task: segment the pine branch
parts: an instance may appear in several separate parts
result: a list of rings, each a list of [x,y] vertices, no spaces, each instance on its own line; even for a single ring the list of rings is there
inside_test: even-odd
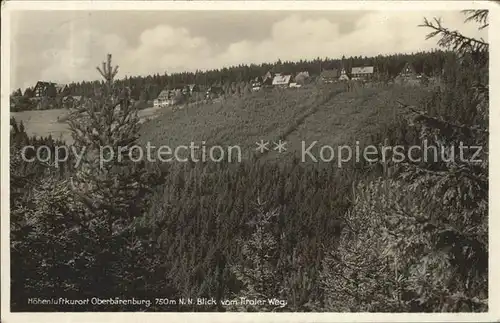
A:
[[[489,49],[489,44],[482,39],[479,40],[465,36],[455,30],[451,30],[442,26],[441,19],[435,18],[433,23],[426,18],[424,18],[424,23],[418,26],[421,27],[426,27],[435,30],[426,36],[426,40],[440,35],[441,39],[438,41],[438,45],[452,50],[458,52],[462,54],[468,52],[487,52]]]
[[[466,135],[470,135],[472,132],[489,134],[489,131],[485,129],[482,129],[478,126],[471,127],[464,125],[456,124],[437,118],[426,115],[423,111],[417,109],[413,106],[408,105],[400,101],[396,101],[401,107],[407,109],[417,115],[411,120],[414,122],[422,122],[434,128],[445,129],[454,128],[459,130]]]
[[[102,65],[102,70],[100,67],[96,67],[96,68],[103,78],[104,78],[108,85],[111,85],[114,79],[118,72],[118,66],[116,66],[112,67],[112,62],[111,64],[112,59],[112,55],[108,53],[107,58],[107,62],[103,62]]]
[[[489,26],[488,19],[489,10],[463,10],[462,13],[467,16],[468,16],[465,20],[465,22],[469,22],[474,21],[480,24],[479,30],[481,30]]]
[[[488,177],[482,174],[477,175],[472,173],[468,167],[460,167],[454,170],[440,171],[436,171],[427,169],[417,165],[412,165],[417,172],[425,173],[434,176],[438,177],[451,176],[457,176],[461,175],[472,180],[484,185],[488,185]]]

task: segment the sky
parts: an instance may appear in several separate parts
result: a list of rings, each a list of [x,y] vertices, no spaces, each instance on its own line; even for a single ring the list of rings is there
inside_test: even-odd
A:
[[[118,77],[170,73],[218,68],[241,64],[273,62],[279,59],[284,60],[312,59],[318,57],[340,58],[344,56],[374,56],[379,54],[408,53],[437,48],[437,39],[425,40],[429,28],[418,27],[425,18],[440,17],[446,27],[458,30],[468,36],[487,38],[487,30],[478,31],[475,23],[463,24],[464,16],[458,11],[280,11],[201,11],[14,11],[11,16],[11,90],[33,86],[39,80],[65,83],[100,79],[96,68],[105,60],[107,52],[112,54],[114,63],[119,65]]]

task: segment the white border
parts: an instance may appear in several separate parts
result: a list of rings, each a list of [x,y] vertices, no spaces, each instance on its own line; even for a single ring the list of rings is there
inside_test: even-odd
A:
[[[500,211],[499,200],[494,199],[494,193],[498,187],[499,176],[496,165],[500,153],[490,147],[489,249],[489,313],[464,313],[409,314],[355,313],[292,313],[288,314],[268,313],[77,313],[10,313],[10,278],[9,217],[9,144],[10,46],[10,12],[17,10],[247,10],[377,10],[388,10],[456,10],[480,8],[490,8],[490,22],[488,39],[490,44],[490,87],[498,89],[500,78],[492,72],[498,70],[500,54],[499,44],[500,18],[500,4],[482,1],[298,1],[160,1],[8,1],[2,5],[1,16],[1,72],[1,164],[1,267],[1,317],[3,322],[130,322],[169,322],[174,321],[197,322],[201,321],[208,322],[330,322],[334,321],[351,322],[437,322],[442,321],[465,322],[496,321],[500,320],[499,270],[500,266],[499,254],[500,246],[500,238],[493,233],[500,227],[499,219],[494,216],[495,211]],[[500,110],[496,109],[500,104],[500,93],[490,90],[490,143],[500,143]]]

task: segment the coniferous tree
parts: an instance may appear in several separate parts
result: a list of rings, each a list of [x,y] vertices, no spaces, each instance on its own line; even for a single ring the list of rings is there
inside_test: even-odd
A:
[[[394,167],[396,176],[389,175],[371,182],[362,182],[353,188],[354,205],[345,217],[345,228],[337,248],[331,251],[324,261],[323,284],[328,296],[327,307],[333,311],[487,311],[488,287],[488,160],[487,155],[488,139],[487,112],[488,108],[487,77],[488,45],[481,40],[473,40],[443,27],[437,19],[434,24],[425,19],[424,25],[435,30],[429,36],[443,35],[439,45],[451,47],[459,59],[446,68],[452,73],[444,91],[437,93],[431,104],[435,106],[433,115],[416,107],[405,107],[412,111],[409,126],[416,128],[422,140],[436,146],[439,156],[419,163],[405,163],[398,167],[385,163],[384,171]],[[450,156],[460,143],[482,146],[480,161],[473,161],[470,154],[465,153],[465,159]],[[481,19],[482,26],[487,25],[487,12],[466,11],[467,20]],[[455,117],[452,123],[448,116],[451,112],[455,116],[467,115],[467,118]]]
[[[138,134],[139,127],[137,111],[130,102],[128,91],[118,91],[113,81],[119,67],[111,66],[111,54],[100,71],[106,82],[105,92],[97,99],[85,103],[82,113],[69,121],[74,140],[74,147],[84,153],[80,165],[71,179],[72,190],[84,207],[87,234],[95,239],[87,256],[92,258],[88,273],[92,278],[94,290],[99,290],[107,295],[117,295],[118,290],[121,294],[138,295],[144,287],[144,282],[150,269],[148,261],[156,260],[145,258],[154,241],[152,237],[140,231],[147,223],[145,216],[146,198],[154,184],[146,170],[144,161],[136,162],[132,153]]]
[[[278,279],[279,264],[278,260],[279,256],[278,248],[280,243],[273,232],[273,225],[278,215],[278,210],[265,210],[264,205],[258,197],[256,209],[257,213],[254,219],[250,222],[253,232],[249,239],[240,241],[241,243],[242,261],[232,267],[233,274],[243,283],[243,290],[238,294],[238,298],[248,300],[264,300],[266,304],[241,304],[235,307],[239,310],[250,311],[274,311],[280,308],[277,305],[269,304],[268,300],[275,298],[279,299],[285,295],[283,288],[283,282]]]

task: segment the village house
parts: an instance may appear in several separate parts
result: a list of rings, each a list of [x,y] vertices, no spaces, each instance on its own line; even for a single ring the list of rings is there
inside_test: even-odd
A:
[[[398,76],[406,78],[417,78],[418,76],[415,69],[413,65],[408,62],[407,62],[401,71]]]
[[[275,87],[287,88],[291,82],[292,77],[291,75],[277,74],[276,74],[273,79],[272,84]]]
[[[177,103],[183,99],[187,96],[189,96],[190,89],[188,85],[177,85],[175,86],[168,86],[166,90],[161,91],[158,97],[162,96],[161,97],[161,100],[158,102],[160,106],[164,106],[162,107],[173,105]],[[154,107],[154,103],[153,101],[153,105]]]
[[[189,85],[186,85],[181,88],[176,90],[180,90],[182,94],[186,96],[190,95],[190,89]]]
[[[252,92],[253,91],[259,91],[261,89],[262,85],[262,79],[261,77],[257,77],[251,81]]]
[[[211,86],[207,91],[205,96],[207,100],[208,99],[214,99],[220,97],[224,95],[224,91],[222,87],[220,86]]]
[[[54,95],[55,97],[56,91],[51,91],[56,89],[54,88],[55,83],[48,82],[38,81],[35,86],[33,92],[34,92],[34,96],[38,98],[44,97],[50,94]]]
[[[153,102],[153,106],[156,108],[164,107],[168,106],[172,104],[171,100],[171,96],[172,96],[170,91],[165,89],[166,90],[162,90],[158,96]]]
[[[402,84],[417,86],[421,85],[421,80],[422,80],[420,75],[418,75],[413,65],[408,62],[407,62],[401,71],[395,79],[395,82]]]
[[[340,72],[340,76],[338,78],[339,81],[349,81],[350,79],[350,78],[345,69],[346,68],[342,68]]]
[[[68,90],[69,89],[67,85],[65,84],[56,84],[55,87],[56,87],[56,91],[58,95],[62,95],[66,93]]]
[[[330,69],[328,70],[323,70],[320,75],[320,78],[321,82],[326,83],[332,83],[336,82],[339,78],[339,73],[337,69]]]
[[[372,66],[368,66],[364,67],[353,67],[351,71],[351,78],[354,80],[367,80],[373,78],[374,74],[374,67]]]
[[[190,96],[197,92],[199,92],[199,88],[197,84],[187,84],[189,85],[179,86],[174,89],[175,90],[179,91],[185,96]]]
[[[50,97],[54,98],[58,95],[61,95],[65,93],[68,88],[67,85],[63,84],[59,84],[52,82],[50,82],[38,81],[35,86],[33,92],[34,90],[34,94],[35,98],[39,98]]]
[[[264,87],[268,86],[272,86],[273,78],[274,78],[274,74],[270,71],[269,71],[263,76],[262,81],[262,86]]]
[[[199,86],[196,84],[189,84],[188,86],[189,90],[189,94],[192,95],[195,93],[200,91]]]

